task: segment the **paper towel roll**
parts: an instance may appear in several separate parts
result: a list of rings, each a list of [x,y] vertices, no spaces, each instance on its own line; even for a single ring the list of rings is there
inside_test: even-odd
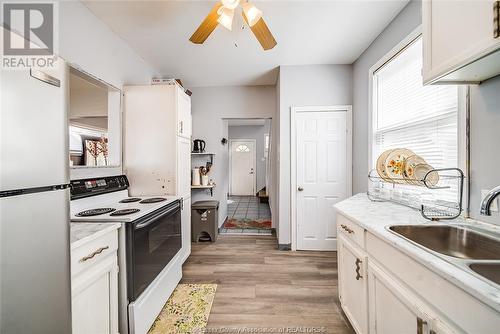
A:
[[[194,168],[192,171],[192,185],[195,186],[199,186],[201,185],[200,180],[200,173],[199,168]]]

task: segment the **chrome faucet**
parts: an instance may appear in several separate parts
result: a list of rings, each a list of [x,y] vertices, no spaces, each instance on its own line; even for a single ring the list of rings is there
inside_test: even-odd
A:
[[[500,186],[497,186],[488,192],[488,193],[483,200],[481,204],[480,214],[490,216],[491,212],[490,208],[493,200],[499,195],[500,195]]]

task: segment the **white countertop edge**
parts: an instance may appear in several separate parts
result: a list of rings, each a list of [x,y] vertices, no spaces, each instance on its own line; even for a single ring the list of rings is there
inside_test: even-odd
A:
[[[432,271],[487,305],[500,312],[500,289],[494,287],[493,285],[486,282],[463,269],[418,246],[407,240],[387,230],[387,226],[398,225],[421,225],[425,224],[430,225],[460,224],[467,225],[483,225],[487,226],[491,229],[498,229],[481,222],[461,218],[451,221],[432,222],[421,217],[419,212],[390,202],[373,202],[369,200],[366,194],[360,193],[333,206],[341,214],[347,218],[357,223],[365,229],[410,257]],[[392,222],[380,224],[367,223],[365,219],[361,219],[351,212],[349,208],[342,207],[350,202],[364,202],[373,205],[381,204],[384,206],[395,206],[395,210],[413,216],[408,220],[403,221],[391,220],[391,215],[390,211],[384,211],[388,215],[384,218],[379,217],[375,219],[388,220]],[[354,209],[359,212],[364,208],[357,204]],[[373,213],[369,216],[373,217]]]
[[[71,243],[71,250],[73,250],[79,247],[84,244],[94,240],[114,230],[119,230],[117,229],[121,228],[121,223],[102,223],[99,225],[103,225],[103,224],[107,225],[107,226],[82,238],[75,241]],[[96,223],[82,222],[71,222],[71,226],[72,225],[74,224],[79,225],[87,225],[90,227]]]

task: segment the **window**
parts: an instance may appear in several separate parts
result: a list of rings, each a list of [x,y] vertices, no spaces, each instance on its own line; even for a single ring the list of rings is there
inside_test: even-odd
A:
[[[371,165],[373,169],[379,155],[386,150],[394,148],[408,148],[425,159],[428,164],[435,168],[459,167],[460,160],[459,143],[459,135],[463,132],[459,131],[460,119],[460,97],[464,90],[458,86],[454,85],[423,86],[421,73],[422,65],[422,40],[420,36],[374,72],[372,85],[373,89],[373,105],[372,122],[373,120]],[[446,197],[450,198],[453,194],[451,188]]]
[[[423,86],[421,73],[422,63],[422,39],[418,38],[395,57],[376,71],[373,76],[373,136],[372,155],[373,165],[379,154],[388,149],[401,147],[410,149],[422,157],[435,168],[458,167],[459,161],[458,135],[459,115],[459,86],[453,85]]]
[[[237,146],[236,151],[237,152],[250,152],[250,150],[247,145],[242,144],[242,145]]]

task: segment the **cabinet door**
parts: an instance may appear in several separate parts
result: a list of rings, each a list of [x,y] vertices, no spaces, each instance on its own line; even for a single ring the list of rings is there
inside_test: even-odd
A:
[[[453,1],[430,0],[423,1],[422,16],[423,14],[424,60],[423,75],[425,84],[443,76],[442,81],[481,81],[489,71],[496,72],[498,68],[493,60],[466,71],[463,67],[500,48],[500,38],[494,36],[495,26],[493,4],[494,0],[479,1],[475,0]],[[459,73],[448,75],[448,73],[459,71]]]
[[[111,334],[118,333],[118,268],[116,254],[91,268],[80,273],[72,279],[72,334],[86,334],[90,333],[97,334]]]
[[[179,88],[177,90],[177,108],[178,130],[178,135],[187,138],[191,138],[192,131],[191,106],[191,102],[190,97],[186,94]]]
[[[191,252],[191,200],[192,199],[188,198],[184,200],[183,205],[183,209],[181,214],[182,236],[182,247],[183,253],[182,262],[184,262],[189,256]]]
[[[367,286],[366,267],[367,257],[361,249],[350,242],[340,234],[338,240],[338,263],[339,285],[339,295],[342,307],[351,324],[358,334],[364,334],[368,333],[368,295]]]
[[[423,305],[418,298],[410,293],[381,269],[371,262],[368,264],[369,296],[369,309],[370,333],[387,334],[424,334],[430,332],[432,322],[430,315],[425,312]]]
[[[177,195],[185,198],[191,196],[191,142],[189,139],[178,137],[177,150],[177,177],[176,181],[177,187]]]

